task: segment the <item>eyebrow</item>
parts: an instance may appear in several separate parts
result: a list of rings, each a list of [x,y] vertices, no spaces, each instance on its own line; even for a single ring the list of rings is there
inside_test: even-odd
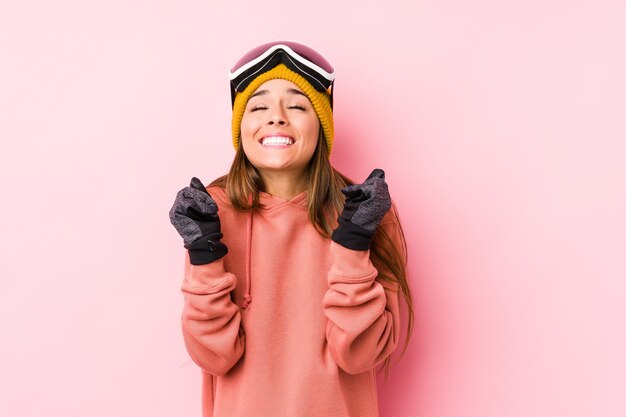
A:
[[[267,90],[259,90],[250,96],[250,99],[254,97],[268,94],[270,92]],[[296,89],[290,88],[286,90],[288,93],[295,94],[299,95],[306,96],[302,91]]]

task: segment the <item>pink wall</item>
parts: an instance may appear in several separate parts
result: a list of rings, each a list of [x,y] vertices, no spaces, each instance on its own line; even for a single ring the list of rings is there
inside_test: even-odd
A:
[[[327,56],[337,70],[335,165],[355,179],[363,179],[373,167],[383,167],[403,219],[410,250],[411,279],[416,308],[415,332],[406,355],[379,390],[382,417],[621,417],[626,415],[626,117],[625,3],[621,1],[423,1],[277,2],[150,1],[5,1],[0,4],[0,116],[2,201],[0,278],[0,416],[200,416],[200,372],[184,350],[180,328],[183,244],[167,218],[175,193],[195,175],[207,181],[225,172],[232,157],[227,70],[241,53],[261,42],[285,37],[311,44]]]

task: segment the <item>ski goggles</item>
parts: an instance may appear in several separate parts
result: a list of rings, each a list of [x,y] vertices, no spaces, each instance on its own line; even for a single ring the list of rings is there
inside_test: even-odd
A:
[[[321,55],[310,47],[299,43],[288,41],[282,41],[263,44],[251,50],[242,57],[229,72],[229,76],[231,88],[231,99],[233,106],[237,92],[242,92],[257,76],[273,68],[281,63],[307,80],[317,91],[329,93],[331,107],[332,109],[332,97],[334,78],[334,70],[330,63]]]

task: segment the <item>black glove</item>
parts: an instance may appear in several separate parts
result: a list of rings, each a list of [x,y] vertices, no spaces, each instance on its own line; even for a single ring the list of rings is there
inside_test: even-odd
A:
[[[353,184],[341,190],[346,197],[344,208],[338,219],[339,226],[333,232],[331,239],[344,247],[355,250],[368,250],[378,225],[391,206],[391,200],[386,182],[384,180],[384,171],[380,169],[374,169],[363,184]]]
[[[226,255],[228,251],[227,247],[219,240],[224,236],[221,232],[220,220],[217,214],[218,206],[198,178],[193,177],[189,186],[182,189],[177,193],[175,201],[169,213],[170,220],[184,241],[184,247],[189,250],[190,263],[196,265],[207,264]]]

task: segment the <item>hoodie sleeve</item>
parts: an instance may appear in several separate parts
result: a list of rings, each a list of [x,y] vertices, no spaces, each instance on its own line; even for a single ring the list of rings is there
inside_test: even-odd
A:
[[[370,252],[350,250],[332,241],[330,249],[333,256],[333,261],[328,278],[329,287],[323,299],[323,311],[327,318],[326,336],[329,350],[337,365],[347,373],[358,374],[374,368],[384,361],[397,347],[399,336],[399,299],[397,282],[390,283],[377,280],[378,272],[369,259]],[[395,222],[389,223],[389,217],[382,221],[380,227],[386,227],[394,243],[402,245]]]
[[[186,254],[184,278],[181,289],[185,299],[181,321],[184,340],[187,351],[196,364],[212,375],[224,375],[240,358],[244,352],[245,338],[241,324],[241,318],[239,307],[232,302],[230,292],[236,287],[236,279],[234,275],[225,271],[222,258],[205,265],[190,265],[188,252]]]

